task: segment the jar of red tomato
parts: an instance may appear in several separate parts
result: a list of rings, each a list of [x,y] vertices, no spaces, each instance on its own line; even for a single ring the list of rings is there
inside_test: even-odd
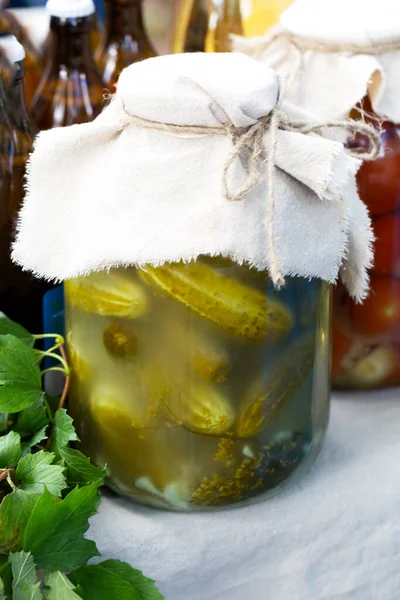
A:
[[[287,80],[287,98],[323,121],[350,117],[363,120],[373,125],[380,134],[382,145],[380,154],[374,161],[364,163],[358,174],[359,194],[370,210],[375,236],[375,259],[370,271],[371,291],[362,304],[355,304],[342,287],[337,288],[334,300],[332,375],[334,386],[342,388],[372,388],[400,385],[400,101],[400,24],[397,4],[391,0],[381,0],[378,11],[375,0],[297,0],[281,17],[280,24],[263,38],[236,41],[236,47],[277,69]]]

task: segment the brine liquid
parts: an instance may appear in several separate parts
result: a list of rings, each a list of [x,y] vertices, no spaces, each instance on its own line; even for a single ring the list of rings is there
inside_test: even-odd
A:
[[[324,284],[292,278],[281,292],[276,292],[264,274],[221,260],[203,258],[203,264],[222,276],[231,278],[264,295],[266,305],[272,297],[291,315],[291,323],[277,341],[256,340],[228,331],[180,300],[178,289],[163,290],[139,276],[135,269],[113,270],[107,278],[117,274],[143,288],[148,308],[140,316],[129,318],[106,315],[115,298],[108,296],[108,305],[101,306],[101,289],[94,304],[66,286],[67,332],[70,358],[73,368],[70,408],[85,451],[99,466],[107,465],[108,483],[113,489],[142,503],[178,510],[192,510],[218,507],[247,500],[271,492],[291,475],[307,458],[317,454],[328,420],[329,402],[329,289]]]

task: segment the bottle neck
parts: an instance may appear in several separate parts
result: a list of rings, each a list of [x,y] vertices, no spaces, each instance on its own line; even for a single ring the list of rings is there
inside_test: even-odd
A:
[[[14,63],[14,72],[8,90],[8,94],[14,122],[18,130],[34,136],[36,132],[29,115],[26,105],[24,86],[25,69],[22,61]]]
[[[106,38],[108,43],[113,41],[117,42],[128,36],[134,38],[146,36],[145,32],[142,5],[142,0],[105,0],[106,18]]]
[[[93,16],[89,15],[81,18],[61,18],[52,16],[50,22],[50,30],[48,54],[48,66],[51,65],[57,68],[63,66],[72,70],[83,70],[94,66],[93,51],[91,41],[91,32],[93,25]]]

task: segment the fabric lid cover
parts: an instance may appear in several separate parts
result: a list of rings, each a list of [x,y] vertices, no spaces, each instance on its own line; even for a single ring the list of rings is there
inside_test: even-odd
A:
[[[235,36],[233,46],[236,51],[240,51],[257,58],[279,71],[291,84],[287,92],[287,100],[298,104],[321,118],[342,118],[368,94],[374,110],[378,115],[396,123],[400,123],[400,79],[398,74],[400,67],[400,12],[398,0],[382,0],[378,3],[374,0],[297,0],[282,14],[279,25],[271,30],[264,36],[248,40]]]
[[[229,256],[240,263],[246,261],[259,270],[270,269],[274,262],[278,263],[283,276],[295,275],[334,282],[340,272],[351,294],[358,298],[365,297],[368,285],[366,270],[370,264],[372,235],[367,210],[357,195],[355,177],[361,162],[346,153],[341,143],[281,128],[263,132],[261,140],[267,150],[274,145],[272,179],[268,175],[264,152],[256,165],[262,179],[239,199],[238,191],[249,180],[247,147],[238,152],[234,150],[244,133],[259,135],[260,120],[284,114],[291,119],[300,117],[298,110],[283,101],[280,77],[266,66],[241,54],[188,54],[153,58],[130,66],[121,73],[115,97],[99,117],[91,123],[40,132],[29,166],[28,191],[20,214],[17,237],[13,250],[13,259],[39,276],[61,280],[114,266],[158,264],[182,259],[188,261],[201,254]],[[185,127],[170,131],[172,125]]]

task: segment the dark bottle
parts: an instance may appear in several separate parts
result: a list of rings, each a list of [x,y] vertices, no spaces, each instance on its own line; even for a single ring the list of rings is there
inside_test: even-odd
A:
[[[0,310],[36,334],[42,332],[42,296],[49,286],[45,282],[37,280],[12,262],[10,256],[10,246],[13,240],[17,217],[24,195],[24,180],[27,161],[33,147],[35,131],[26,108],[24,89],[24,48],[14,39],[9,48],[9,55],[14,65],[7,96],[1,79],[0,82],[0,274]]]
[[[14,36],[21,43],[25,50],[25,58],[24,62],[26,72],[24,80],[25,96],[26,102],[29,107],[30,105],[43,73],[43,70],[40,56],[34,45],[15,16],[6,9],[0,9],[0,33],[8,38],[0,41],[3,50],[7,56],[7,48],[10,43],[11,36]]]
[[[106,14],[106,23],[104,35],[96,53],[96,58],[103,75],[104,82],[111,91],[118,79],[120,72],[126,67],[135,62],[155,56],[156,53],[147,35],[144,24],[142,5],[142,0],[105,0]]]
[[[208,27],[208,8],[209,0],[176,0],[174,6],[172,45],[172,53],[193,52],[205,52],[206,39]]]
[[[91,121],[101,112],[103,104],[104,85],[94,59],[91,40],[92,19],[95,9],[92,0],[49,0],[47,4],[51,16],[49,46],[44,74],[34,97],[31,108],[31,114],[39,129],[41,130]]]
[[[4,84],[8,84],[8,82],[12,72],[12,66],[5,51],[1,48],[1,43],[0,46],[0,70],[3,80]]]

